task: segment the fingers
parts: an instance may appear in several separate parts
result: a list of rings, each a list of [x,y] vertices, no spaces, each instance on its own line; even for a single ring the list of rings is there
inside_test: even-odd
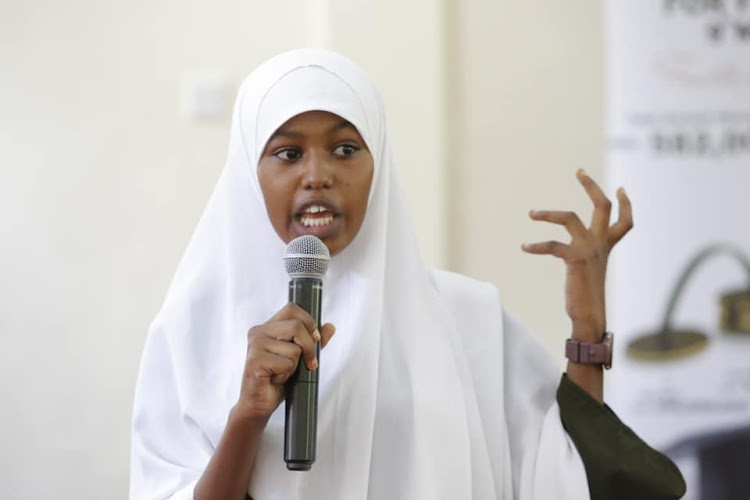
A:
[[[290,319],[288,320],[280,321],[270,324],[263,325],[263,335],[275,341],[265,345],[269,346],[286,345],[294,347],[296,345],[299,349],[296,350],[295,363],[301,354],[308,369],[313,370],[317,368],[317,350],[313,336],[307,329],[305,325],[296,319]],[[271,352],[278,352],[279,347],[275,347]]]
[[[273,374],[270,379],[272,383],[277,384],[284,384],[291,378],[294,373],[296,369],[297,363],[293,363],[290,368],[286,363],[290,360],[282,357],[277,356],[278,360],[278,369],[273,369]],[[271,364],[269,362],[269,367]]]
[[[335,326],[329,323],[317,328],[311,316],[297,304],[288,303],[265,323],[251,328],[248,333],[248,350],[247,369],[254,373],[256,377],[269,378],[275,384],[283,383],[293,374],[301,357],[308,370],[312,371],[318,369],[318,341],[323,348],[335,333]]]
[[[277,344],[285,344],[292,349],[296,349],[296,359],[292,352],[286,352],[282,355],[266,350],[254,356],[252,365],[254,369],[254,375],[260,378],[269,377],[272,383],[277,384],[283,384],[290,378],[295,371],[300,352],[299,347],[287,342],[277,342]]]
[[[531,243],[526,243],[522,245],[522,250],[528,253],[535,254],[540,254],[551,255],[565,259],[568,255],[570,246],[560,242],[554,241],[545,241],[547,242]]]
[[[308,370],[316,370],[318,365],[317,356],[318,349],[316,343],[322,339],[321,334],[318,330],[312,317],[298,305],[293,303],[288,303],[264,324],[253,327],[248,333],[248,343],[278,355],[290,357],[294,362],[295,367],[301,355]]]
[[[575,238],[580,238],[585,236],[587,230],[576,213],[571,211],[556,211],[532,210],[529,212],[529,216],[532,220],[539,221],[544,221],[565,226],[569,233]]]
[[[266,322],[266,324],[274,323],[283,320],[296,319],[302,322],[308,331],[312,333],[317,329],[313,319],[303,308],[296,304],[289,302]]]
[[[595,207],[592,217],[591,226],[592,231],[596,234],[603,235],[607,234],[609,226],[612,204],[599,186],[583,169],[579,169],[576,173],[577,178],[584,188]]]
[[[610,227],[608,233],[608,240],[611,247],[618,242],[633,226],[632,204],[625,192],[624,188],[620,187],[617,191],[617,195],[619,208],[618,218],[617,222]]]

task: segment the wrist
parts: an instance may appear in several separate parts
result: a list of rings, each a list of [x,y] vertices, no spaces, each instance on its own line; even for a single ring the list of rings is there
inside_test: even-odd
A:
[[[606,321],[573,321],[572,323],[572,328],[571,337],[576,340],[592,343],[598,343],[602,341],[606,331]]]
[[[587,365],[570,362],[568,362],[566,373],[569,379],[586,392],[601,405],[603,402],[603,367],[600,365]]]
[[[611,332],[606,332],[599,342],[587,342],[572,338],[566,339],[565,350],[565,355],[571,363],[586,365],[596,365],[607,369],[611,368],[612,364],[613,345],[614,337]]]
[[[249,408],[244,402],[239,402],[230,409],[227,423],[227,427],[231,427],[237,429],[242,429],[250,431],[259,430],[262,432],[270,418],[270,414],[260,413],[252,408]]]

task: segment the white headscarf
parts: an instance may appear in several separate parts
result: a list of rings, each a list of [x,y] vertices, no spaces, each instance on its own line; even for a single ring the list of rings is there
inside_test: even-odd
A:
[[[268,139],[277,128],[295,115],[312,110],[329,111],[353,123],[365,141],[374,159],[374,174],[365,220],[356,238],[332,261],[324,282],[322,318],[338,327],[334,338],[321,353],[317,459],[310,472],[287,472],[282,455],[284,415],[283,405],[273,414],[263,434],[248,491],[255,500],[400,498],[409,499],[499,498],[511,490],[503,408],[502,317],[497,300],[481,321],[498,352],[482,354],[498,366],[497,393],[480,411],[473,376],[456,329],[469,324],[444,305],[417,249],[406,205],[389,145],[381,96],[365,73],[343,56],[321,50],[307,49],[282,54],[261,65],[242,83],[235,105],[228,158],[215,190],[176,273],[164,305],[152,325],[142,361],[134,413],[131,496],[135,498],[192,497],[192,487],[205,468],[222,434],[230,408],[237,402],[244,365],[247,329],[268,319],[286,303],[288,278],[280,261],[284,246],[269,222],[257,176],[257,163]]]

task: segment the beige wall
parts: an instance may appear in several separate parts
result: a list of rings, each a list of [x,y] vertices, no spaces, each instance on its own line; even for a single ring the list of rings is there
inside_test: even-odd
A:
[[[451,211],[449,249],[450,265],[461,272],[496,283],[506,306],[558,353],[570,331],[563,300],[564,265],[553,257],[522,254],[521,243],[554,239],[569,241],[565,232],[559,227],[530,222],[527,215],[529,208],[575,210],[587,221],[591,206],[573,174],[581,167],[601,181],[603,170],[603,43],[601,2],[589,0],[578,2],[505,2],[474,0],[455,3],[451,35],[455,42],[451,50],[451,87],[455,89],[450,102],[451,162],[448,185]]]
[[[391,132],[426,261],[498,283],[506,302],[537,332],[555,335],[554,346],[565,336],[561,263],[520,255],[520,242],[548,235],[525,220],[525,210],[533,206],[586,207],[572,177],[577,166],[601,173],[601,15],[598,2],[539,6],[516,2],[463,1],[459,2],[332,0],[257,2],[58,1],[0,2],[0,341],[0,392],[3,396],[0,498],[126,498],[130,415],[137,365],[148,324],[160,304],[173,271],[224,161],[228,120],[224,118],[206,123],[187,120],[180,113],[180,88],[187,75],[223,74],[231,94],[248,71],[268,56],[291,47],[320,43],[345,53],[368,69],[382,89],[389,108]]]

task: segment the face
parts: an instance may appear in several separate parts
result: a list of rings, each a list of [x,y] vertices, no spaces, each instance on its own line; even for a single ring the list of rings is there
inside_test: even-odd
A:
[[[276,232],[285,243],[299,236],[308,234],[320,237],[333,256],[348,246],[359,230],[364,219],[374,170],[373,159],[357,129],[349,122],[334,114],[321,111],[309,111],[293,117],[276,130],[267,143],[258,164],[258,177],[270,220]]]

